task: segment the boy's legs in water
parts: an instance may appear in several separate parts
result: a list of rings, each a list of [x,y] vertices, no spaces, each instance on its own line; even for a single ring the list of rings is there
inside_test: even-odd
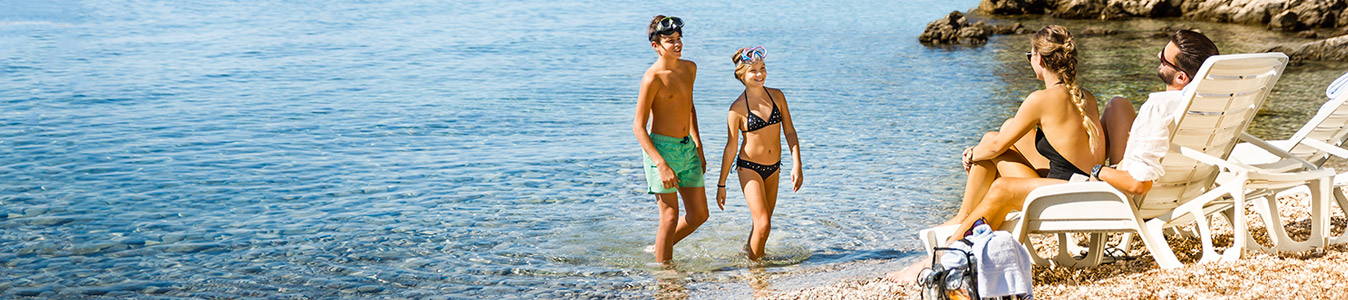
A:
[[[709,213],[704,187],[679,187],[679,193],[683,199],[685,211],[683,218],[679,219],[678,225],[676,230],[674,242],[676,244],[681,241],[696,230],[708,219]]]
[[[656,257],[657,262],[668,263],[672,258],[673,246],[696,230],[708,217],[708,210],[706,202],[705,189],[701,187],[681,187],[677,193],[656,194],[660,212],[659,226],[657,230],[656,240],[652,250]],[[680,219],[678,200],[680,194],[684,200],[685,214]]]
[[[660,216],[656,235],[655,244],[651,246],[657,262],[665,263],[670,261],[672,257],[673,246],[676,240],[676,232],[679,221],[679,215],[678,196],[674,193],[664,193],[660,194],[655,194],[659,208]]]

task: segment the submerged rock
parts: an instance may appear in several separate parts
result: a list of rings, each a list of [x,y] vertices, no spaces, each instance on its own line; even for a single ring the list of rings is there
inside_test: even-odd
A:
[[[1091,36],[1110,35],[1114,35],[1118,33],[1116,30],[1096,27],[1089,27],[1079,33],[1084,36]]]
[[[1293,60],[1319,60],[1348,61],[1348,34],[1336,37],[1308,43],[1297,46],[1276,46],[1265,50],[1262,52],[1282,52],[1286,54]]]
[[[1288,55],[1297,59],[1316,60],[1348,61],[1348,35],[1345,35],[1337,37],[1304,44]]]

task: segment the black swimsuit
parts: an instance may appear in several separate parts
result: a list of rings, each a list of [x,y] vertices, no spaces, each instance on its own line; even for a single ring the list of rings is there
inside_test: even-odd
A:
[[[1040,128],[1036,133],[1036,148],[1041,155],[1048,159],[1050,168],[1046,177],[1065,180],[1070,180],[1072,174],[1076,174],[1087,175],[1088,173],[1080,170],[1073,164],[1061,155],[1048,141]]]
[[[749,98],[745,94],[745,99],[747,116],[745,132],[752,132],[781,122],[780,111],[771,97],[771,93],[769,91],[768,96],[772,105],[772,111],[769,117],[766,121],[754,114],[747,104]],[[756,171],[761,177],[765,179],[774,174],[779,170],[781,164],[780,160],[774,164],[766,165],[751,162],[741,158],[737,158],[737,167],[746,168]],[[763,89],[767,92],[766,88]]]

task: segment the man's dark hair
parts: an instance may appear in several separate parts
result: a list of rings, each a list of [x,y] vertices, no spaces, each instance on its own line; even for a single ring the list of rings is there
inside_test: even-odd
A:
[[[1181,50],[1176,56],[1174,64],[1182,71],[1189,76],[1191,81],[1206,59],[1209,57],[1220,54],[1216,46],[1211,40],[1201,33],[1190,30],[1179,30],[1171,37],[1170,42],[1175,44]]]

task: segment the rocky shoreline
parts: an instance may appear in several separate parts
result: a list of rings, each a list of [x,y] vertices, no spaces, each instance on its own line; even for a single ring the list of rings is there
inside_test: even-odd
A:
[[[1134,18],[1163,18],[1258,25],[1265,25],[1269,30],[1293,33],[1299,37],[1320,40],[1307,43],[1281,45],[1268,48],[1264,52],[1284,52],[1295,60],[1315,60],[1348,61],[1348,0],[983,0],[972,12],[994,16],[1040,15],[1069,19],[1089,19],[1116,20]],[[919,37],[920,42],[930,45],[954,44],[969,45],[982,45],[994,34],[1020,34],[1029,31],[1018,23],[1006,25],[993,25],[983,22],[969,23],[963,13],[954,12],[942,18],[931,22]],[[1079,34],[1111,34],[1108,32],[1083,32]]]

